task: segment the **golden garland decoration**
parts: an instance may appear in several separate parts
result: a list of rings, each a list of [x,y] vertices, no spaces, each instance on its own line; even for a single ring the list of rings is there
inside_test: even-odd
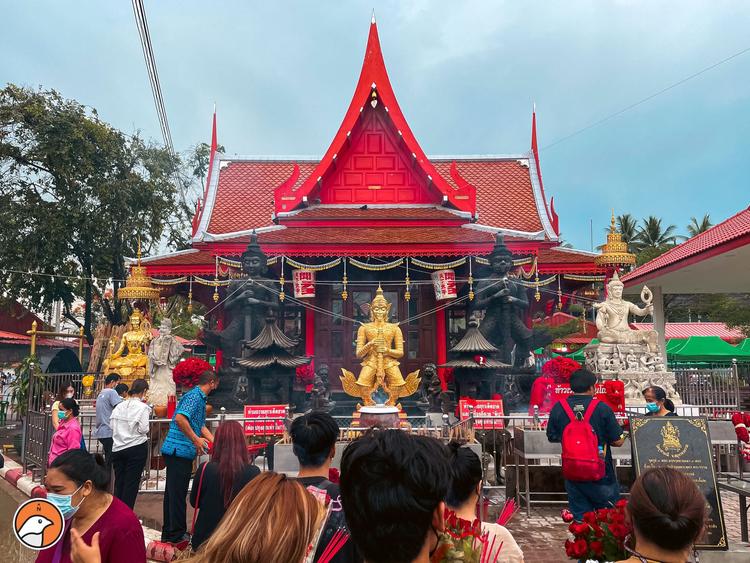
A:
[[[433,263],[425,261],[415,258],[410,259],[413,265],[433,270],[452,269],[456,268],[466,263],[468,257],[463,257],[465,258],[460,258],[451,262],[439,263]]]
[[[342,258],[338,258],[326,263],[322,264],[306,264],[299,262],[287,257],[284,257],[285,262],[293,268],[306,270],[318,272],[333,268],[337,266],[342,262]]]
[[[350,264],[358,268],[370,271],[382,271],[395,268],[401,266],[404,262],[404,258],[400,258],[391,262],[387,263],[379,264],[375,265],[362,262],[353,258],[349,258],[348,261]]]

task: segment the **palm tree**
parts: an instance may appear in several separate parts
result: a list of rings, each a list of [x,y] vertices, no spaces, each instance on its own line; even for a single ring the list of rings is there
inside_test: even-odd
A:
[[[650,215],[648,218],[642,220],[642,225],[638,228],[636,248],[636,265],[639,266],[653,259],[667,251],[677,243],[677,235],[673,232],[677,229],[674,225],[670,225],[665,228],[662,225],[662,219]]]
[[[635,242],[637,238],[637,220],[631,215],[626,213],[618,216],[616,219],[618,229],[622,236],[623,241],[629,244],[629,245]]]
[[[691,238],[699,234],[704,232],[710,228],[713,224],[710,219],[710,215],[706,212],[700,222],[695,217],[691,217],[690,224],[686,227],[690,237],[681,237],[686,239]]]

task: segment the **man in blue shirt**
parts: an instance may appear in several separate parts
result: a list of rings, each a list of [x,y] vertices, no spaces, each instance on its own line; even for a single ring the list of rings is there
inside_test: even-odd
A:
[[[610,448],[620,446],[624,441],[621,428],[618,424],[612,408],[598,400],[589,422],[597,436],[599,444],[605,454],[605,476],[597,481],[564,481],[570,510],[577,521],[581,521],[584,513],[601,508],[613,506],[620,496],[619,489]],[[576,417],[583,418],[585,412],[595,395],[596,375],[586,369],[581,369],[571,374],[570,384],[573,394],[565,399]],[[561,442],[563,433],[570,419],[558,401],[551,410],[546,432],[549,442]]]
[[[106,464],[109,468],[111,464],[112,449],[113,445],[112,430],[110,426],[110,420],[114,407],[123,400],[114,389],[121,378],[119,374],[113,373],[105,377],[104,388],[98,396],[96,400],[96,425],[94,435],[102,445]]]
[[[188,492],[194,458],[205,453],[207,449],[207,441],[213,441],[213,434],[205,427],[207,396],[217,388],[219,383],[218,375],[213,371],[205,371],[199,378],[198,385],[183,396],[178,404],[168,432],[161,449],[166,465],[166,480],[163,504],[163,518],[162,541],[177,544],[187,544],[188,540],[186,522],[186,497]]]

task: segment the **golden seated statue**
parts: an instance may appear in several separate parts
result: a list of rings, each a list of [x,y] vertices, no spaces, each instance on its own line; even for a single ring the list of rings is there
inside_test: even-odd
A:
[[[146,348],[152,337],[150,329],[150,324],[139,310],[135,309],[129,319],[128,329],[122,336],[117,350],[111,353],[103,363],[102,370],[104,374],[117,373],[128,383],[137,378],[148,378],[148,358]]]
[[[353,373],[342,368],[343,375],[341,379],[344,391],[351,396],[362,398],[366,407],[376,404],[371,395],[381,387],[388,396],[386,405],[395,406],[398,398],[412,395],[418,388],[420,383],[419,370],[412,372],[404,379],[399,367],[399,360],[404,354],[403,334],[398,324],[387,322],[391,304],[384,298],[382,288],[378,288],[370,307],[370,316],[371,322],[363,324],[358,331],[356,353],[357,358],[362,359],[360,375],[356,379]]]

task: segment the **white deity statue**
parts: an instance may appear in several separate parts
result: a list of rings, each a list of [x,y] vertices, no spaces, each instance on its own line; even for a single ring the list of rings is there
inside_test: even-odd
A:
[[[650,290],[644,286],[641,296],[645,304],[643,308],[622,299],[623,285],[616,271],[607,286],[608,290],[607,298],[604,302],[594,304],[594,308],[597,310],[596,323],[598,330],[598,338],[600,342],[610,344],[646,344],[650,352],[657,353],[657,333],[653,331],[641,331],[631,329],[628,322],[630,313],[640,316],[653,314],[652,295]]]
[[[173,370],[185,349],[171,333],[172,324],[170,319],[164,319],[159,328],[159,335],[151,342],[148,352],[150,371],[149,400],[155,405],[166,405],[169,395],[176,395],[176,386],[172,376]]]

